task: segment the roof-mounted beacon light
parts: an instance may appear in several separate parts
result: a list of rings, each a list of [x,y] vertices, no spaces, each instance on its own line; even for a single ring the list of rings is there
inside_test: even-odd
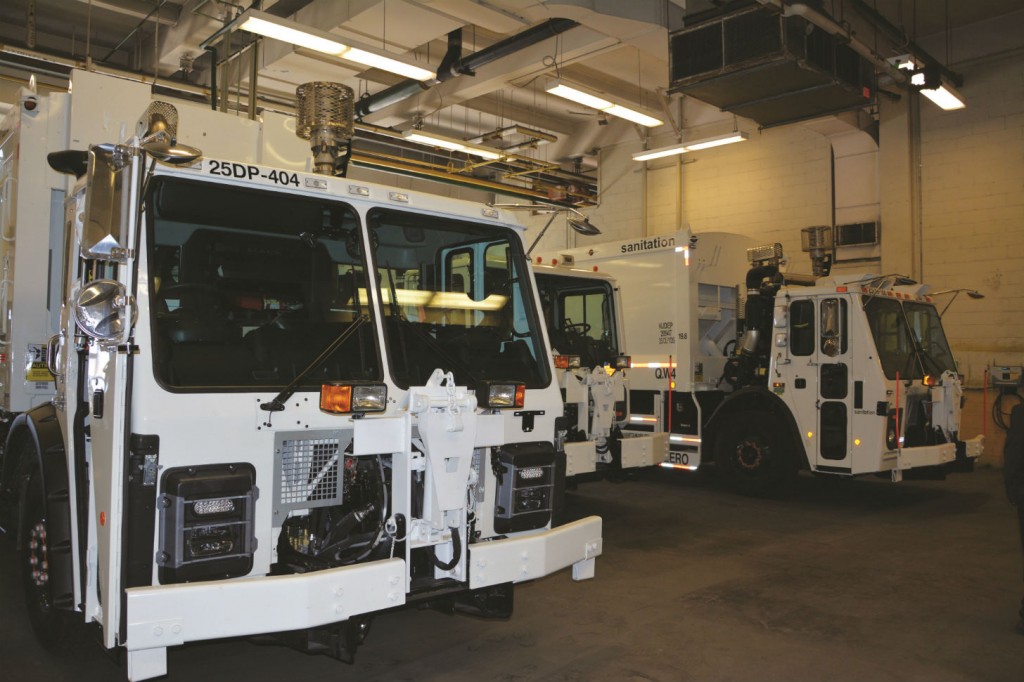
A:
[[[351,140],[354,135],[354,91],[344,84],[320,81],[302,84],[296,89],[297,103],[297,113],[296,136],[309,141],[314,158],[313,169],[315,173],[336,176],[345,176],[351,154]]]

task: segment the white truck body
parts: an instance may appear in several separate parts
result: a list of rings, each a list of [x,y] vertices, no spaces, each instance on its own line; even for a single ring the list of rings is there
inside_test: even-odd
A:
[[[554,421],[563,408],[519,227],[509,216],[479,205],[352,180],[262,166],[237,156],[208,156],[186,165],[157,164],[134,125],[116,124],[122,102],[101,122],[117,131],[108,139],[88,139],[89,153],[53,162],[80,177],[63,176],[68,200],[49,242],[29,241],[17,222],[18,274],[46,273],[26,255],[49,249],[63,307],[49,344],[49,370],[57,377],[54,397],[14,419],[0,469],[0,509],[17,535],[29,581],[29,608],[37,633],[46,638],[65,611],[101,626],[104,646],[125,648],[129,680],[166,675],[166,647],[214,638],[308,630],[309,643],[325,625],[338,634],[335,655],[349,661],[372,614],[409,603],[454,604],[481,615],[509,615],[513,584],[571,567],[574,580],[591,578],[602,543],[598,516],[551,528],[555,470]],[[129,85],[101,78],[90,88],[42,99],[32,124],[72,132],[48,140],[39,157],[75,141],[80,114],[102,105],[75,107],[70,98],[95,98]],[[237,118],[193,111],[191,120],[210,120],[211,137],[229,130]],[[15,147],[30,132],[24,121],[10,128]],[[132,97],[149,102],[148,87],[130,83]],[[8,299],[18,329],[22,299]]]
[[[614,279],[603,273],[554,264],[542,264],[539,259],[533,266],[555,359],[555,371],[565,404],[565,412],[561,420],[556,421],[556,443],[565,452],[567,478],[597,472],[610,473],[655,465],[665,460],[668,450],[668,433],[642,433],[626,430],[629,423],[629,372],[627,368],[628,357],[622,355],[622,349],[628,347],[619,294]]]
[[[908,469],[969,469],[982,451],[983,438],[960,439],[961,382],[927,286],[866,273],[817,278],[787,276],[774,270],[763,281],[749,268],[746,251],[753,241],[739,235],[682,231],[673,234],[576,248],[539,257],[573,263],[578,270],[597,269],[614,277],[621,292],[624,324],[629,335],[630,428],[647,432],[668,431],[671,451],[664,466],[694,470],[707,461],[727,462],[740,489],[759,493],[782,484],[797,467],[838,475],[887,473],[899,481]],[[768,305],[757,350],[742,348],[748,337],[738,338],[738,319],[743,316],[741,292]],[[735,376],[741,364],[746,374]]]

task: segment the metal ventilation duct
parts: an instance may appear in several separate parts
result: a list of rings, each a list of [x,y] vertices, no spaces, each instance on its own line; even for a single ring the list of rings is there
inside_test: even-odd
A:
[[[785,16],[771,8],[749,6],[735,11],[690,17],[685,28],[669,34],[670,92],[687,94],[729,112],[749,118],[766,127],[808,119],[875,103],[876,81],[872,65],[842,41],[799,16]]]

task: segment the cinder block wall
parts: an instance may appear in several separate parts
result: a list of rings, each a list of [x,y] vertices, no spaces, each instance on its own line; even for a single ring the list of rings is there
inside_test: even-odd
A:
[[[1024,54],[968,65],[961,69],[966,79],[962,91],[969,104],[964,110],[945,112],[924,102],[921,106],[921,196],[923,277],[940,289],[963,287],[976,288],[987,297],[983,300],[968,300],[963,295],[952,304],[944,318],[949,339],[972,386],[981,386],[987,365],[1024,365]]]

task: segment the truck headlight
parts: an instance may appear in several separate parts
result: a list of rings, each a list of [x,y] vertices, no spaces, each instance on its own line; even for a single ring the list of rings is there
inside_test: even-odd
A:
[[[507,408],[523,408],[525,400],[525,384],[508,382],[484,382],[477,390],[477,403],[482,407],[502,409]]]
[[[616,355],[614,365],[615,369],[626,369],[631,367],[631,356],[627,355]]]
[[[159,547],[156,560],[160,584],[229,578],[245,575],[251,571],[256,544],[253,519],[258,490],[255,485],[255,470],[249,463],[170,469],[163,477],[160,496]]]
[[[556,369],[577,369],[581,367],[581,360],[579,355],[556,355],[554,358],[554,364]]]
[[[492,466],[498,476],[498,485],[495,495],[494,529],[500,533],[516,532],[543,528],[549,524],[554,493],[554,474],[556,454],[553,445],[547,442],[509,444],[495,450],[492,455]]]
[[[380,412],[386,410],[387,398],[387,387],[383,384],[330,383],[321,385],[320,400],[320,409],[326,412],[340,414],[374,412]]]

